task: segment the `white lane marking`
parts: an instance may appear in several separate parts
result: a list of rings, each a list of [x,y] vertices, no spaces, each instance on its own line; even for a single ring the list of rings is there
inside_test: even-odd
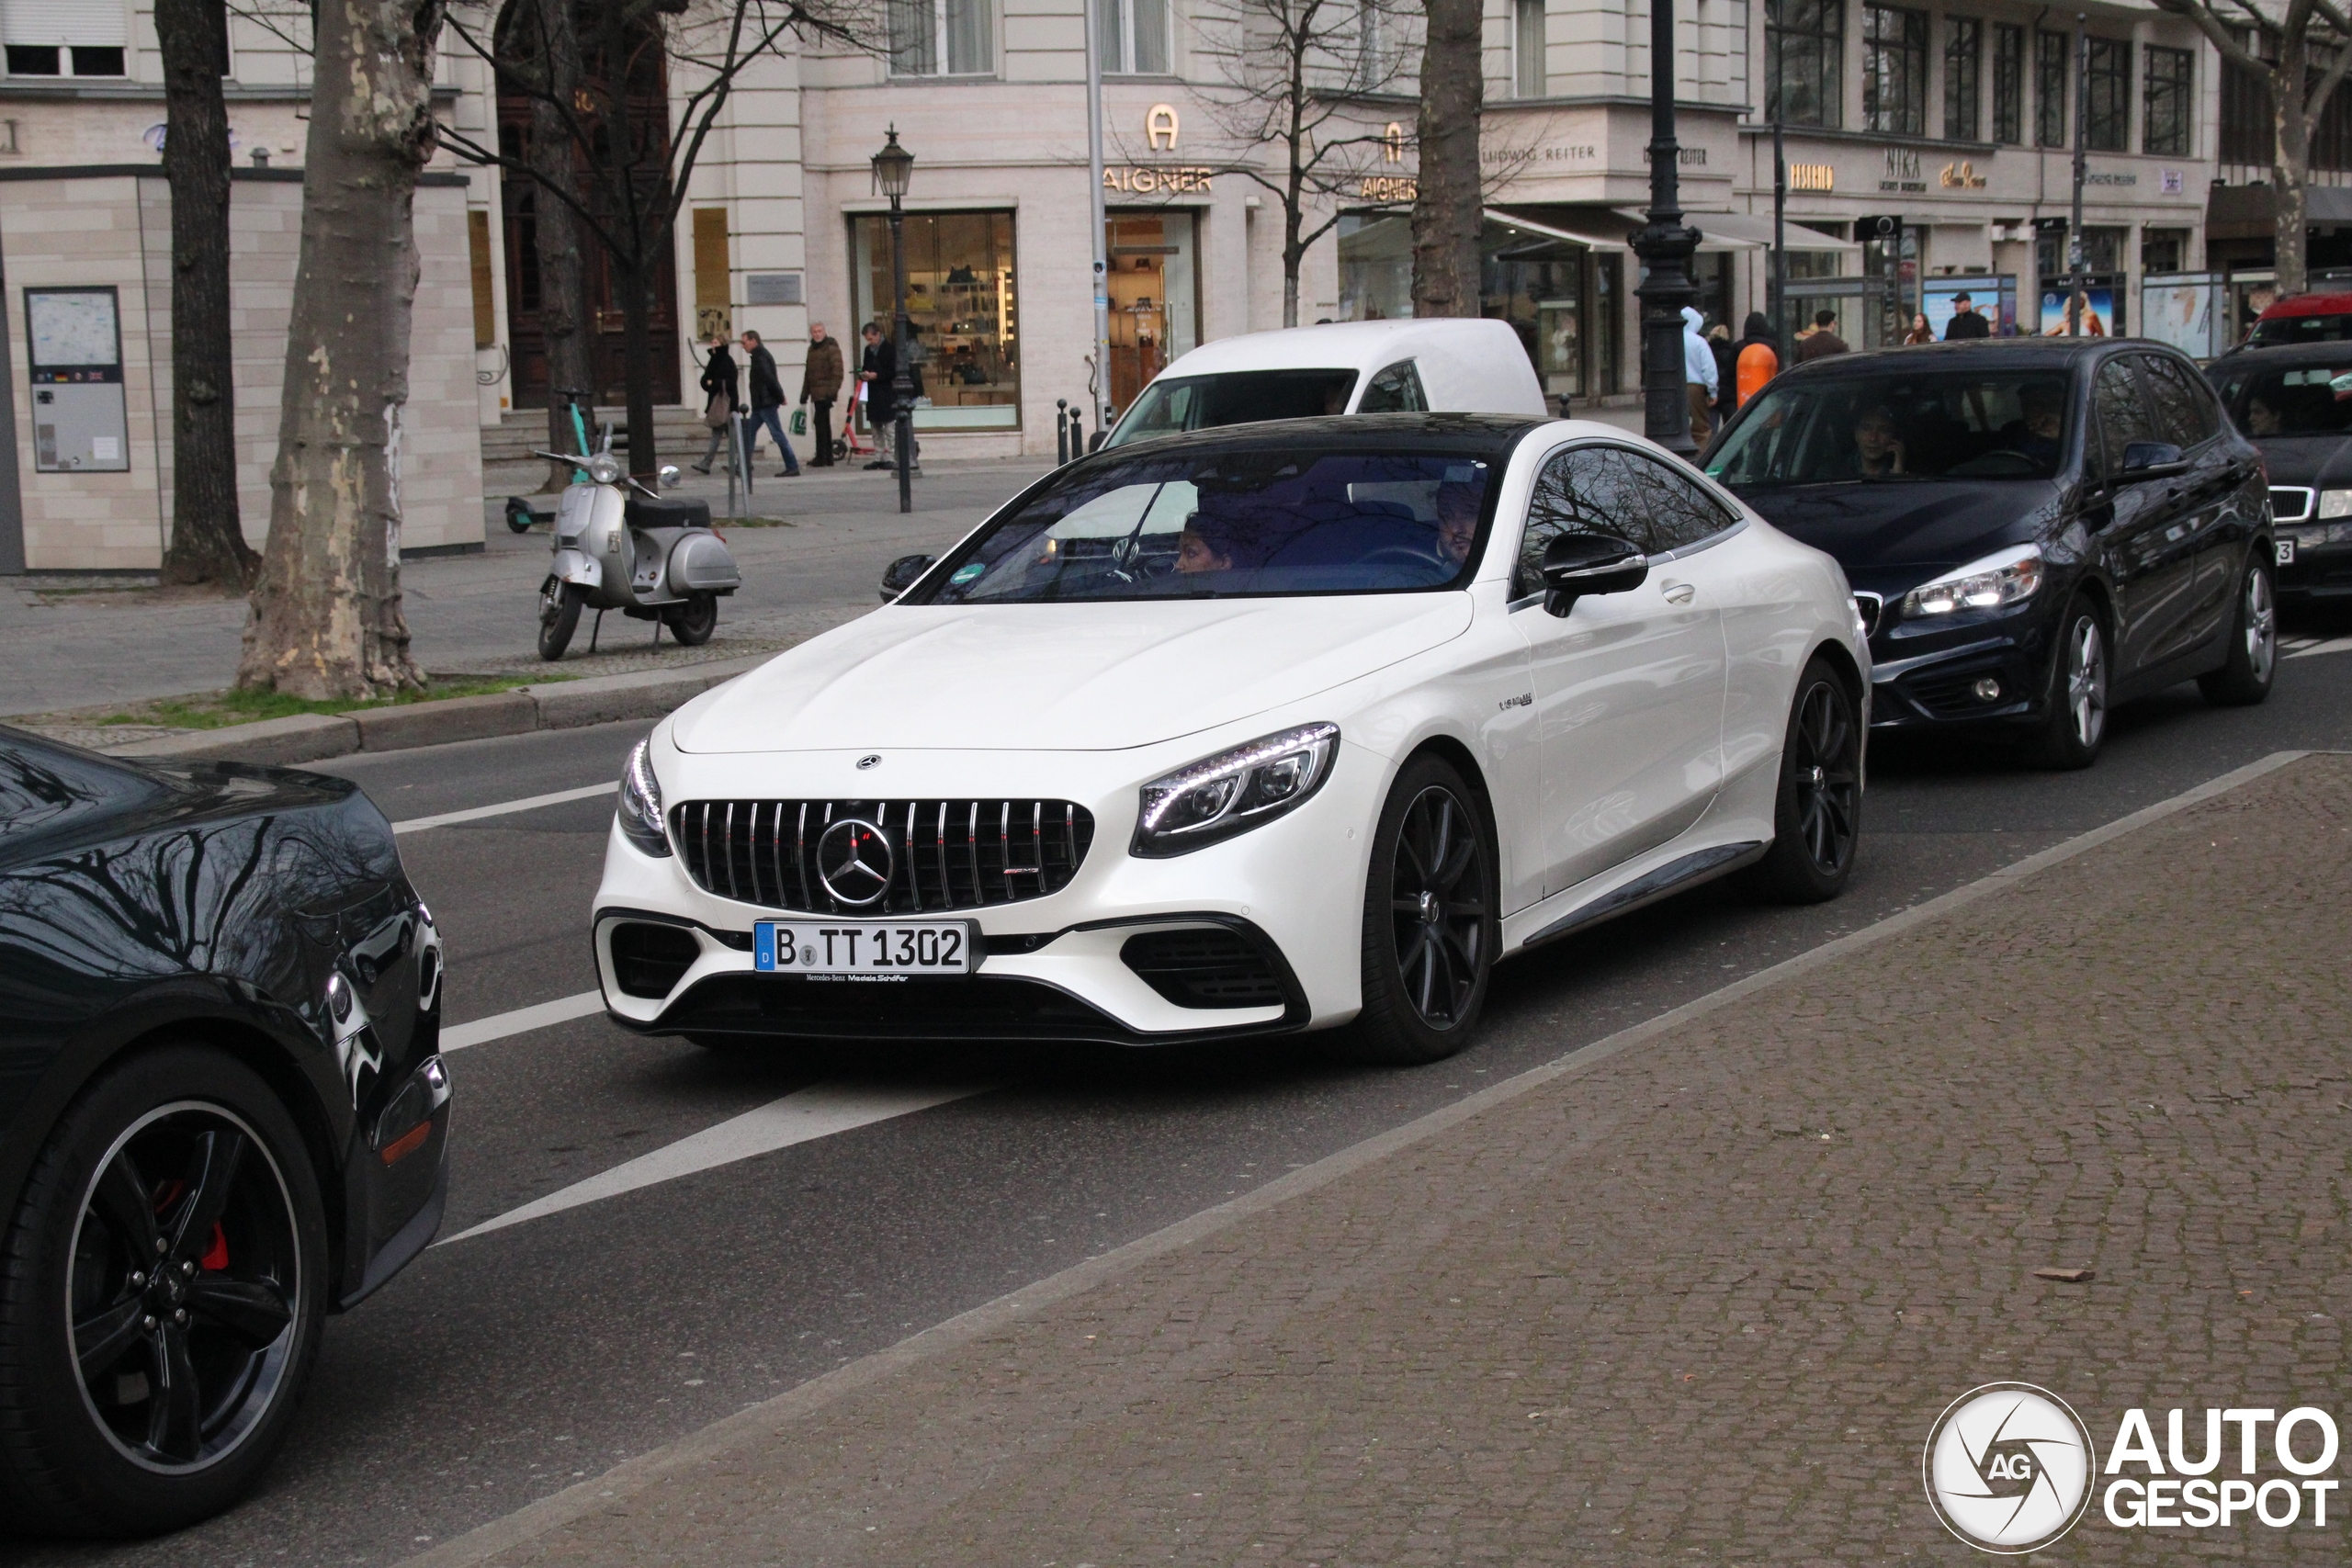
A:
[[[605,1005],[601,991],[591,991],[538,1004],[451,1027],[443,1028],[438,1047],[443,1054],[496,1041],[517,1033],[546,1027],[604,1012]]]
[[[665,1181],[987,1092],[993,1085],[887,1089],[836,1082],[802,1089],[511,1211],[435,1244],[446,1245]]]
[[[2286,657],[2298,658],[2352,650],[2352,637],[2341,637],[2323,641],[2317,641],[2291,649]]]
[[[391,824],[396,834],[404,834],[534,809],[616,793],[618,783],[615,781],[476,807],[413,818]]]

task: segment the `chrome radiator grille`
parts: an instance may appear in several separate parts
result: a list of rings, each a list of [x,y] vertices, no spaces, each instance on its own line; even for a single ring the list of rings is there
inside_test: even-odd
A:
[[[772,908],[840,916],[878,916],[966,909],[1027,900],[1059,891],[1071,881],[1091,846],[1094,825],[1087,808],[1066,800],[725,800],[684,802],[670,814],[673,842],[694,882],[716,896]],[[819,851],[827,829],[852,819],[876,828],[890,849],[887,892],[870,902],[854,905],[826,888]]]

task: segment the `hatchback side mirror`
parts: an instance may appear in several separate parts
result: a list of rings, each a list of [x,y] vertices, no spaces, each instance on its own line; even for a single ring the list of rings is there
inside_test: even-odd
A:
[[[1561,535],[1547,545],[1542,562],[1545,611],[1555,616],[1566,616],[1578,596],[1626,592],[1645,581],[1648,569],[1647,557],[1626,540],[1604,534]]]
[[[882,577],[880,596],[885,604],[897,598],[914,583],[933,562],[935,558],[928,555],[916,554],[899,557],[889,564]]]
[[[2119,474],[2121,482],[2131,482],[2177,476],[2187,471],[2188,466],[2180,447],[2171,443],[2143,441],[2126,445]]]

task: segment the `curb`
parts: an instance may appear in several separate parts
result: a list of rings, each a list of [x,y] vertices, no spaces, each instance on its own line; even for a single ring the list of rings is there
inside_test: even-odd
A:
[[[324,716],[303,715],[169,737],[107,749],[107,755],[148,761],[232,761],[266,765],[292,765],[364,752],[396,750],[458,741],[666,716],[691,698],[775,657],[773,651],[666,671],[637,671],[481,695]]]

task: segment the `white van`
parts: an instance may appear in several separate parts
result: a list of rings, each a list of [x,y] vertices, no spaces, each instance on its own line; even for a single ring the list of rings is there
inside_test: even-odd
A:
[[[1207,344],[1179,357],[1148,384],[1110,433],[1106,446],[1184,431],[1258,421],[1349,413],[1443,411],[1550,416],[1540,384],[1517,333],[1503,321],[1435,318],[1326,324],[1244,334]]]

